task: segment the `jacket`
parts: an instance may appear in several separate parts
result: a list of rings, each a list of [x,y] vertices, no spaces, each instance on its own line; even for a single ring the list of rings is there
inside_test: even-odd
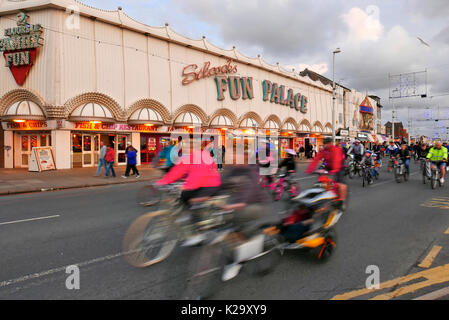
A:
[[[335,174],[339,172],[342,168],[343,164],[342,160],[344,156],[341,148],[332,145],[328,148],[325,148],[321,151],[318,154],[313,161],[309,166],[306,173],[310,174],[313,173],[319,162],[323,159],[326,164],[330,174]]]
[[[439,150],[433,147],[434,148],[431,148],[427,156],[427,159],[429,159],[434,162],[445,161],[449,160],[448,159],[448,151],[445,147],[441,147]]]
[[[115,162],[115,152],[113,148],[108,148],[105,156],[105,159],[108,163]]]
[[[157,182],[158,185],[165,185],[173,183],[185,177],[187,177],[182,188],[187,191],[192,190],[196,190],[200,188],[215,187],[221,186],[221,178],[213,159],[210,155],[210,151],[204,150],[206,151],[197,151],[191,155],[187,155],[181,158],[179,164],[175,165],[162,179]]]
[[[136,165],[137,163],[137,152],[135,151],[129,151],[127,152],[128,164],[131,165]]]

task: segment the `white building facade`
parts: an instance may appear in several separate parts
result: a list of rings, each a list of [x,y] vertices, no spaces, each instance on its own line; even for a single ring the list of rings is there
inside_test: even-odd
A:
[[[126,163],[125,150],[127,142],[131,142],[140,153],[139,163],[148,163],[163,146],[170,142],[170,133],[180,129],[191,133],[194,126],[205,132],[212,129],[223,135],[231,131],[235,137],[254,134],[263,129],[279,135],[278,146],[283,150],[306,144],[319,144],[324,136],[332,134],[332,87],[276,65],[267,64],[261,57],[247,58],[236,49],[224,50],[213,45],[205,39],[191,40],[175,32],[168,26],[157,28],[138,23],[121,11],[106,11],[88,6],[74,0],[25,0],[20,2],[4,0],[0,4],[0,30],[6,30],[0,41],[5,66],[0,68],[0,118],[2,125],[3,161],[0,165],[6,168],[27,168],[32,147],[51,146],[54,152],[58,169],[95,166],[98,161],[98,149],[100,141],[115,148],[118,165]],[[337,130],[346,128],[346,116],[352,114],[344,109],[345,99],[336,99]]]

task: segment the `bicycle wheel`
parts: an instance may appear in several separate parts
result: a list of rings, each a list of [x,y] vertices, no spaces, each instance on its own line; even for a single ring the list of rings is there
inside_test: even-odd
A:
[[[363,170],[360,168],[357,169],[359,176],[359,177],[363,177]]]
[[[366,185],[366,174],[364,174],[362,178],[362,183],[363,189]]]
[[[409,171],[405,168],[403,169],[404,175],[403,173],[404,179],[404,180],[406,183],[409,179]]]
[[[179,238],[179,234],[177,226],[172,216],[166,211],[159,211],[142,216],[137,219],[131,224],[126,233],[123,242],[123,252],[125,252],[125,258],[129,264],[135,267],[142,268],[148,267],[163,261],[170,255],[175,248]]]
[[[354,165],[350,165],[348,171],[349,169],[349,171],[348,175],[350,179],[353,179],[355,175],[355,167]]]
[[[398,167],[394,169],[395,179],[397,183],[401,183],[402,182],[401,179],[400,168]]]
[[[229,260],[225,246],[221,244],[217,244],[215,245],[209,245],[200,250],[199,256],[193,256],[188,266],[189,278],[187,287],[183,295],[183,299],[192,300],[201,300],[211,298],[219,289],[222,284],[222,277],[224,270],[224,268]]]
[[[437,178],[437,174],[436,172],[432,172],[431,181],[431,187],[432,189],[436,189],[438,183]]]

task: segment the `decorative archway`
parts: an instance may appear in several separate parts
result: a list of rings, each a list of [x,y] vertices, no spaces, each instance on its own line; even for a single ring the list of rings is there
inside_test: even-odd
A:
[[[331,123],[327,123],[325,126],[324,131],[326,133],[332,133],[332,125]]]
[[[16,89],[11,91],[10,91],[1,97],[0,102],[0,117],[5,113],[7,109],[11,107],[13,104],[18,103],[22,101],[28,101],[38,106],[42,111],[45,117],[47,117],[47,111],[44,106],[45,106],[45,102],[39,95],[28,90],[22,89]]]
[[[283,121],[281,129],[283,131],[298,131],[298,125],[295,119],[291,117],[290,117]]]
[[[133,104],[128,108],[126,116],[129,122],[135,122],[159,124],[168,124],[171,120],[170,113],[167,108],[157,101],[152,99],[143,99],[138,101]]]
[[[236,115],[230,110],[225,108],[223,108],[214,112],[214,113],[210,118],[209,126],[212,127],[217,128],[224,127],[228,128],[235,127],[238,120]]]
[[[267,117],[263,123],[263,128],[267,129],[276,130],[280,130],[282,125],[282,123],[279,117],[275,115],[269,115],[271,116]]]
[[[203,125],[207,124],[209,119],[208,118],[207,114],[199,107],[195,105],[189,104],[190,105],[185,105],[177,109],[173,114],[171,118],[173,120],[171,121],[172,125],[174,125],[178,119],[178,118],[184,114],[189,114],[193,115],[191,116],[192,120],[196,120],[192,118],[196,117],[195,116],[199,119],[202,125]],[[182,124],[188,124],[186,123],[179,123]]]
[[[126,121],[126,116],[124,112],[120,106],[115,100],[108,96],[104,94],[96,92],[91,92],[82,94],[71,99],[64,104],[65,114],[66,119],[79,107],[90,103],[97,104],[101,106],[106,107],[111,113],[114,119],[120,121]]]
[[[313,126],[313,131],[318,133],[322,133],[324,132],[324,128],[322,124],[318,121],[316,121]]]
[[[252,119],[252,123],[257,125],[258,128],[263,128],[263,122],[261,118],[257,113],[253,112],[248,112],[240,117],[238,121],[238,127],[242,127],[243,124],[244,126],[244,122],[247,123],[249,122],[245,120],[247,120]]]
[[[298,131],[302,132],[309,133],[312,131],[312,127],[309,121],[305,119],[303,120],[302,120],[298,127]]]

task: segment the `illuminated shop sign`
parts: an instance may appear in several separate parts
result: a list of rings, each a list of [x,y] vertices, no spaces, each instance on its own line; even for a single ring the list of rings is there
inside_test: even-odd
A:
[[[282,105],[287,106],[303,113],[307,113],[308,109],[307,110],[308,101],[307,97],[304,96],[299,93],[294,93],[293,89],[287,89],[284,85],[280,85],[264,79],[263,84],[263,100]]]
[[[237,65],[234,64],[232,60],[228,60],[226,64],[222,66],[215,67],[211,67],[211,62],[206,62],[202,68],[198,70],[198,65],[194,64],[189,65],[184,68],[182,74],[183,79],[182,82],[183,85],[187,85],[195,81],[202,79],[219,75],[221,75],[237,73]]]
[[[42,43],[43,39],[41,37],[43,28],[40,24],[32,25],[28,24],[29,16],[24,12],[20,12],[18,15],[17,27],[5,29],[4,35],[7,37],[0,40],[0,52],[2,52],[5,60],[5,66],[9,67],[18,85],[22,86],[35,59],[38,49]]]
[[[5,123],[5,125],[6,129],[27,130],[35,130],[48,129],[48,125],[46,121],[42,121],[26,120],[27,121],[19,122],[9,122]]]
[[[307,113],[308,109],[308,101],[307,97],[295,92],[291,89],[265,79],[262,83],[263,95],[263,101],[268,101],[272,103],[283,105],[304,113]],[[245,100],[254,98],[253,77],[241,77],[231,76],[227,77],[223,76],[216,76],[215,79],[217,90],[217,98],[219,102],[225,100],[225,92],[228,91],[232,100],[237,100],[241,99]]]
[[[125,131],[148,132],[153,132],[157,131],[157,127],[150,125],[143,125],[145,124],[140,125],[118,124],[105,123],[83,122],[75,122],[75,129],[82,130],[105,131]]]
[[[225,65],[218,67],[211,67],[211,62],[206,62],[200,70],[197,64],[188,65],[183,69],[182,76],[183,77],[182,84],[187,85],[195,81],[213,76],[214,78],[217,90],[217,100],[221,101],[225,100],[227,91],[232,100],[236,100],[243,99],[243,100],[254,99],[254,82],[252,77],[233,76],[229,74],[237,73],[238,69],[237,65],[233,63],[233,60],[228,60]],[[287,87],[281,84],[275,83],[265,79],[262,83],[263,101],[277,104],[289,107],[304,114],[308,112],[308,98],[300,93],[295,93],[293,89]]]

